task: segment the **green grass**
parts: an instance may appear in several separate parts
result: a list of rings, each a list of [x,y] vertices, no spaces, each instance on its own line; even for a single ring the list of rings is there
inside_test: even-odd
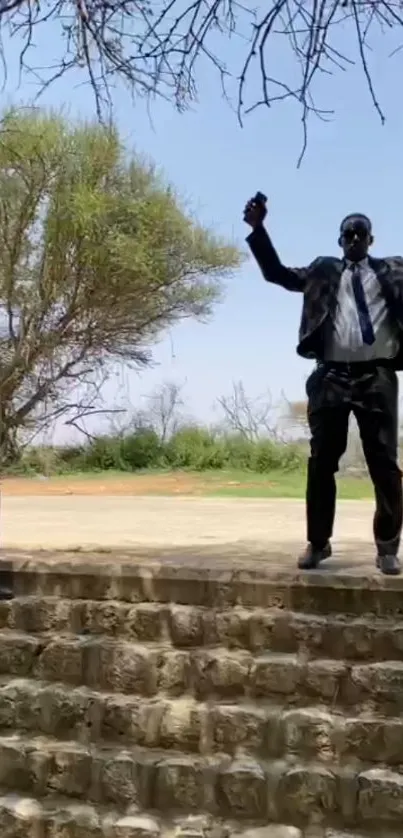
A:
[[[240,472],[225,472],[206,474],[202,475],[206,483],[204,494],[229,497],[272,498],[292,498],[301,499],[305,498],[306,474],[302,472],[292,472],[284,473],[276,471],[271,473],[259,474]],[[369,480],[365,478],[343,477],[338,480],[338,497],[342,499],[366,499],[371,498],[373,494],[372,485]]]
[[[304,499],[305,493],[306,475],[304,471],[288,472],[275,471],[263,474],[246,471],[226,470],[200,472],[171,472],[154,470],[134,473],[111,471],[92,473],[72,473],[68,475],[59,475],[49,478],[50,482],[58,485],[69,482],[98,483],[108,483],[108,481],[117,481],[121,484],[127,482],[130,494],[130,485],[137,484],[135,493],[142,494],[142,481],[144,484],[144,494],[156,494],[177,495],[182,477],[184,481],[184,494],[189,493],[186,487],[192,486],[191,495],[212,497],[265,498],[289,498]],[[367,499],[373,496],[372,486],[369,479],[346,476],[338,479],[338,497],[342,499]],[[173,492],[171,480],[164,488],[164,477],[177,477],[177,487]],[[41,481],[35,478],[26,478],[27,482],[36,481],[40,485]],[[152,485],[152,477],[156,478],[155,490]]]

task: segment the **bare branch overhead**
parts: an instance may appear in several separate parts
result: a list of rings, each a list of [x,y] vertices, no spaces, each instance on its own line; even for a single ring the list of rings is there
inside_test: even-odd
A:
[[[381,35],[394,30],[398,36],[403,25],[403,1],[399,0],[273,0],[255,5],[232,0],[63,0],[0,0],[0,23],[2,31],[18,43],[21,71],[35,77],[41,90],[71,70],[80,69],[92,86],[98,116],[102,119],[110,115],[112,84],[121,79],[135,95],[160,95],[174,101],[178,109],[184,109],[196,96],[203,66],[210,63],[218,73],[224,89],[231,77],[237,80],[237,108],[239,119],[255,108],[289,100],[301,107],[305,149],[308,118],[311,113],[325,120],[332,114],[332,107],[323,107],[317,102],[315,82],[317,78],[347,70],[354,64],[361,65],[372,103],[382,121],[385,117],[378,99],[371,64],[371,48]],[[39,61],[36,40],[39,33],[48,34],[46,43],[56,45],[56,54],[49,62]],[[274,40],[290,60],[288,78],[279,69],[273,55]],[[229,38],[235,44],[234,63],[230,66],[221,58]],[[58,26],[60,38],[54,36]]]

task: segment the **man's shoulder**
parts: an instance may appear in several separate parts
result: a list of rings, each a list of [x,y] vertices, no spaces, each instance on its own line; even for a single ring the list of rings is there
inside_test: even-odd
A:
[[[399,280],[403,280],[403,256],[390,256],[382,258],[370,257],[370,263],[375,272],[383,272],[385,269],[391,273],[392,277]]]
[[[389,256],[387,257],[370,257],[370,262],[375,266],[381,266],[386,264],[387,266],[392,268],[397,266],[399,269],[403,268],[403,256]]]
[[[390,267],[400,268],[399,269],[399,270],[403,270],[403,257],[401,256],[394,256],[390,257],[387,257],[385,260]]]
[[[317,256],[309,266],[311,270],[328,270],[341,269],[343,264],[342,260],[340,258],[333,256]]]

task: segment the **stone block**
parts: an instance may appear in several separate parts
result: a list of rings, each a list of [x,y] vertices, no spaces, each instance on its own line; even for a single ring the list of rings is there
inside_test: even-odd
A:
[[[251,630],[251,612],[242,608],[235,608],[225,611],[217,612],[215,616],[215,624],[218,644],[230,649],[249,649],[251,645],[250,628]]]
[[[306,669],[306,675],[305,679],[306,691],[311,695],[324,701],[334,703],[340,700],[341,694],[343,688],[344,680],[347,676],[347,668],[344,662],[333,660],[313,660],[308,662]]]
[[[89,648],[90,652],[86,677],[90,685],[99,689],[108,690],[125,694],[138,694],[146,696],[156,695],[158,683],[158,653],[144,646],[123,642],[109,641],[103,638]]]
[[[115,636],[119,636],[124,633],[125,625],[129,606],[125,603],[114,601],[88,601],[84,603],[85,609],[84,627],[86,632],[93,635]]]
[[[72,743],[63,743],[63,748],[58,748],[57,743],[52,745],[52,751],[48,753],[49,763],[47,771],[46,792],[71,796],[88,800],[92,799],[92,758],[90,753],[84,748]],[[39,743],[37,754],[41,752]]]
[[[298,634],[299,616],[287,611],[275,610],[271,618],[272,624],[272,628],[270,638],[270,644],[266,644],[266,649],[270,648],[274,652],[282,654],[296,654],[304,644],[300,642]]]
[[[220,772],[217,782],[217,802],[219,811],[222,816],[234,819],[247,819],[252,820],[267,819],[267,793],[266,776],[261,766],[252,760],[245,759],[232,762]]]
[[[192,699],[188,698],[183,698],[166,704],[164,711],[161,718],[159,734],[160,746],[167,749],[178,749],[187,752],[198,752],[200,748],[200,742],[202,727],[202,721],[200,709]]]
[[[46,823],[45,834],[46,838],[104,838],[104,834],[99,815],[95,809],[88,805],[80,803],[72,803],[68,806],[61,806],[60,808],[52,807],[51,812],[46,815]]]
[[[83,666],[84,645],[82,641],[78,639],[63,638],[51,640],[44,646],[38,657],[35,669],[36,676],[44,680],[53,681],[63,681],[69,685],[79,686],[85,683],[85,673]]]
[[[290,585],[288,581],[278,580],[274,580],[269,578],[263,579],[261,575],[257,572],[247,569],[245,570],[239,570],[232,582],[232,586],[234,593],[230,599],[234,598],[237,605],[253,608],[261,608],[265,610],[277,608],[282,609],[286,609],[290,607]]]
[[[334,746],[337,753],[344,757],[358,758],[363,761],[378,763],[383,762],[389,765],[401,764],[403,751],[403,719],[375,716],[369,717],[361,716],[357,718],[346,718],[333,735]]]
[[[100,802],[109,802],[115,804],[140,804],[140,776],[139,767],[132,754],[123,752],[110,754],[101,752],[97,756],[92,767],[92,787],[95,798]]]
[[[373,625],[373,634],[372,657],[381,661],[389,659],[396,660],[401,660],[403,652],[403,626],[401,622],[398,624],[388,624],[384,626]]]
[[[158,822],[152,817],[137,815],[130,815],[118,819],[108,830],[104,830],[104,834],[105,838],[159,838],[161,831]]]
[[[171,641],[176,646],[184,648],[202,646],[204,642],[204,610],[199,608],[176,605],[171,605],[168,612],[168,624]]]
[[[348,830],[342,830],[344,829],[338,830],[330,829],[325,831],[324,838],[366,838],[361,833],[359,834],[354,831],[354,833]],[[390,837],[383,834],[378,838],[388,838]],[[310,838],[310,836],[307,837]]]
[[[338,821],[343,824],[355,824],[357,820],[358,780],[357,767],[356,763],[340,762],[336,757],[337,773]]]
[[[0,632],[0,675],[12,675],[18,677],[26,677],[32,674],[37,657],[40,652],[43,645],[39,639],[25,635],[12,632]]]
[[[230,838],[226,832],[225,826],[210,816],[206,815],[188,815],[188,816],[175,819],[175,824],[173,832],[173,838]]]
[[[403,775],[381,768],[374,768],[359,774],[358,780],[358,802],[357,806],[359,819],[364,822],[374,824],[392,822],[398,822],[403,823]]]
[[[403,708],[403,661],[386,661],[364,665],[356,665],[351,668],[347,698],[350,703],[364,702],[369,700],[373,703],[377,701],[381,709],[384,704],[394,705],[399,710]]]
[[[165,639],[168,612],[166,608],[156,603],[140,603],[131,607],[126,611],[122,632],[127,635],[132,635],[139,643],[154,642],[158,642]]]
[[[267,748],[267,715],[265,711],[251,705],[218,705],[212,709],[210,716],[212,729],[213,743],[215,750],[231,754],[235,754],[240,751],[249,751],[257,753],[264,753]]]
[[[294,766],[286,771],[281,778],[278,787],[278,810],[285,822],[312,821],[318,820],[324,822],[336,812],[338,807],[338,789],[337,776],[329,769],[319,766],[308,765]]]
[[[162,760],[156,767],[155,790],[155,796],[154,807],[162,812],[173,810],[203,811],[206,797],[208,793],[208,780],[204,775],[202,765],[190,757],[180,756]]]
[[[14,628],[12,617],[12,607],[15,601],[0,601],[0,630]]]
[[[325,617],[325,624],[323,648],[323,654],[347,660],[370,660],[374,655],[374,644],[376,640],[376,634],[377,630],[372,621],[364,619],[358,619],[353,621],[346,619],[339,619],[327,620]]]
[[[16,728],[22,730],[28,730],[41,729],[41,703],[40,699],[41,689],[38,684],[30,679],[13,679],[0,688],[0,727],[4,729],[9,729]]]
[[[401,838],[402,834],[401,831],[386,831],[384,827],[380,829],[375,829],[375,833],[372,829],[370,832],[353,831],[346,829],[331,829],[325,830],[323,838]],[[309,834],[303,838],[311,838],[310,834]],[[316,838],[316,836],[312,836],[312,838]],[[321,834],[320,838],[322,838]]]
[[[31,751],[25,741],[18,736],[0,737],[0,787],[13,791],[35,793],[38,786],[42,787],[46,779],[50,760],[47,754],[38,755],[35,750]]]
[[[272,695],[290,695],[294,696],[298,694],[303,678],[305,670],[305,665],[294,656],[290,655],[277,655],[267,654],[255,658],[253,665],[251,674],[252,690],[254,695],[258,697],[268,697]]]
[[[187,652],[176,650],[170,650],[164,653],[163,651],[159,656],[157,679],[158,690],[164,692],[170,696],[179,696],[186,691],[190,682],[191,672],[189,657]]]
[[[338,659],[355,660],[372,658],[374,651],[374,627],[372,622],[368,620],[347,619],[340,617],[296,614],[290,616],[290,630],[293,634],[297,649],[301,652],[305,651],[311,655]]]
[[[191,662],[192,669],[191,674],[191,682],[194,693],[199,701],[209,697],[217,696],[230,698],[244,695],[248,689],[249,675],[253,660],[252,656],[246,652],[229,652],[225,650],[217,650],[213,651],[204,651],[194,655]]]
[[[45,838],[44,826],[41,807],[37,801],[26,798],[21,799],[13,795],[0,797],[0,830],[1,838]]]
[[[259,827],[247,830],[242,832],[242,838],[303,838],[303,835],[300,829],[294,826],[288,826],[271,824],[263,827]]]
[[[292,753],[296,753],[305,757],[328,761],[334,759],[333,732],[337,722],[336,717],[324,711],[313,708],[299,708],[284,713],[281,720],[281,726],[283,731],[285,748]]]
[[[125,743],[151,747],[158,747],[160,738],[160,727],[162,718],[168,703],[164,700],[150,700],[118,695],[108,695],[103,698],[100,732],[102,739],[116,742],[121,741]]]
[[[0,727],[4,729],[11,729],[17,726],[16,722],[18,701],[18,689],[12,685],[6,684],[0,688]]]
[[[40,716],[38,727],[41,732],[62,740],[74,739],[81,743],[89,742],[97,739],[100,735],[103,712],[101,697],[93,694],[84,688],[71,690],[57,684],[40,688],[36,700]],[[35,730],[34,725],[31,720],[29,730]]]
[[[82,613],[84,609],[84,603],[79,601],[48,597],[33,597],[16,599],[11,603],[10,626],[19,631],[30,632],[34,634],[47,632],[64,633],[71,631],[81,632],[82,624]]]

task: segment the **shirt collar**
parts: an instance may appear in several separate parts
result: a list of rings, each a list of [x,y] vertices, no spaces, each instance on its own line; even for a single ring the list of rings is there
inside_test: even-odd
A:
[[[368,256],[366,256],[366,257],[358,262],[353,262],[347,259],[345,261],[345,266],[351,270],[353,269],[356,264],[360,267],[364,268],[368,268],[369,266]]]

